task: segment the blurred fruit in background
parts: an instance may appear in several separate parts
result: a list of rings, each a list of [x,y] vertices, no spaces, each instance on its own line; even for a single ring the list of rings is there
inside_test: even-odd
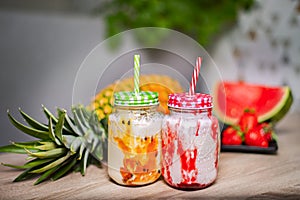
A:
[[[242,115],[244,115],[245,110],[253,110],[258,119],[258,122],[271,122],[275,124],[285,116],[288,112],[292,105],[293,101],[293,97],[291,89],[287,86],[281,87],[270,86],[246,83],[247,82],[236,82],[224,81],[217,84],[214,91],[214,107],[217,115],[219,119],[226,124],[231,125],[237,124],[240,119]],[[249,121],[250,116],[247,116],[247,126],[254,122]],[[251,115],[249,112],[247,115]]]
[[[168,114],[169,112],[167,104],[169,94],[175,92],[182,92],[184,91],[182,87],[178,81],[168,76],[164,75],[150,74],[152,75],[140,75],[140,89],[143,91],[154,91],[159,93],[159,98],[160,104],[158,110],[164,114]],[[100,91],[95,97],[90,104],[90,108],[95,110],[97,115],[100,120],[106,119],[113,109],[113,104],[114,100],[113,96],[114,92],[125,91],[133,91],[134,87],[133,77],[129,77],[131,78],[126,78],[122,80],[119,80],[109,85]]]

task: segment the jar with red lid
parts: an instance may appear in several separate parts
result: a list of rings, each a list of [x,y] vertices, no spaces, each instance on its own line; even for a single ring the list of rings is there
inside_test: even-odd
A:
[[[191,95],[184,93],[178,94],[170,94],[168,104],[170,114],[164,117],[162,125],[162,174],[166,182],[173,187],[183,189],[197,189],[204,188],[210,185],[216,180],[218,171],[218,164],[220,148],[220,133],[217,119],[212,114],[213,103],[211,95],[198,93]]]

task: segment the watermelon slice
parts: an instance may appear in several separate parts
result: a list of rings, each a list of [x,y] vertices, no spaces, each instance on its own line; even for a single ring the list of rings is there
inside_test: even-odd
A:
[[[215,112],[219,119],[226,124],[232,125],[237,123],[244,110],[247,108],[255,110],[258,116],[258,121],[262,122],[266,121],[275,123],[282,119],[291,107],[293,100],[292,93],[289,87],[271,87],[260,85],[250,84],[242,82],[219,82],[216,86],[214,92],[214,106]]]

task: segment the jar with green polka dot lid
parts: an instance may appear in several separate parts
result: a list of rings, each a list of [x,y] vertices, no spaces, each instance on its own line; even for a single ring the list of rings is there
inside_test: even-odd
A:
[[[139,93],[122,91],[114,94],[114,112],[109,116],[108,129],[108,174],[118,184],[131,186],[148,184],[154,182],[160,177],[161,171],[161,127],[163,116],[157,110],[159,103],[157,92],[140,91]]]

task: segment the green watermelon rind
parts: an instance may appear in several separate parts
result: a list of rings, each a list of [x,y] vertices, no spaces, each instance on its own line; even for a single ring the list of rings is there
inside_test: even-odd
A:
[[[282,119],[288,112],[292,105],[293,101],[293,96],[291,91],[289,87],[286,86],[282,88],[284,91],[284,96],[275,108],[274,108],[269,112],[264,115],[258,117],[258,121],[261,122],[271,122],[275,124],[276,123]]]
[[[271,122],[274,124],[281,120],[288,112],[292,105],[293,101],[293,97],[292,92],[289,87],[286,86],[281,88],[284,92],[284,95],[280,101],[274,108],[264,115],[258,116],[258,119],[259,123],[264,122]],[[237,123],[238,119],[227,116],[219,109],[217,102],[217,98],[218,88],[224,83],[220,82],[219,84],[216,84],[214,91],[214,113],[218,116],[219,120],[225,124],[232,125]]]

